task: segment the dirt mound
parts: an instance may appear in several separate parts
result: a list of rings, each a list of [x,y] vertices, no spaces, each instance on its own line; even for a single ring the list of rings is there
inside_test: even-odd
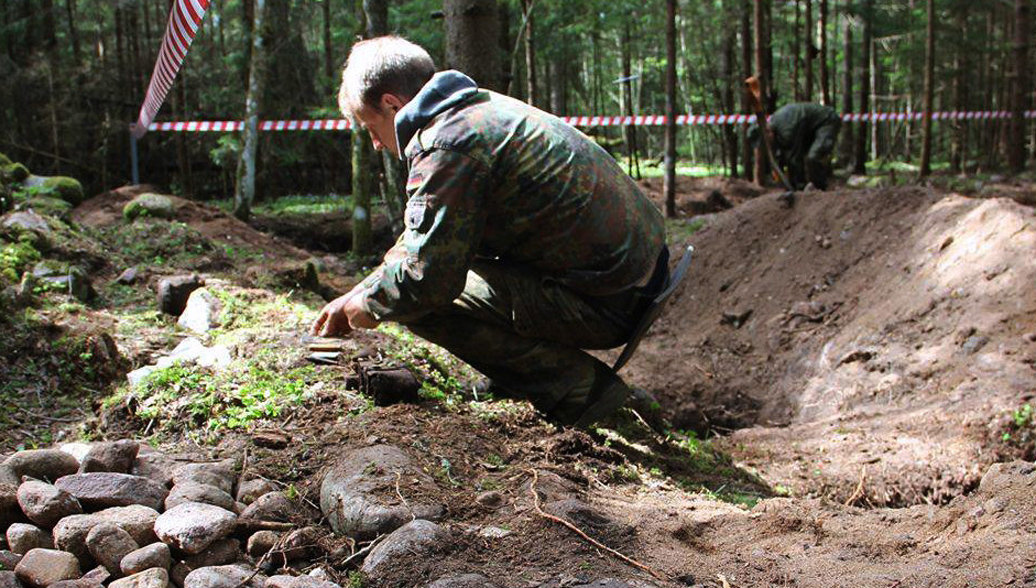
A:
[[[308,253],[260,231],[214,207],[174,196],[167,196],[174,202],[175,214],[173,220],[187,224],[207,238],[226,247],[260,249],[270,258],[284,260],[303,260],[309,257]],[[150,185],[135,185],[123,187],[100,194],[86,201],[72,211],[73,220],[83,225],[98,228],[109,227],[123,222],[122,210],[126,203],[143,193],[156,191]]]
[[[675,426],[704,433],[735,431],[723,442],[739,460],[795,493],[875,505],[898,505],[945,501],[977,484],[982,468],[997,458],[1002,417],[1034,395],[1036,302],[1030,291],[1036,277],[1034,210],[1007,199],[976,200],[914,187],[889,189],[800,194],[794,208],[784,208],[774,195],[751,200],[736,209],[708,217],[706,226],[688,240],[698,249],[691,273],[629,367],[628,378],[656,392]]]

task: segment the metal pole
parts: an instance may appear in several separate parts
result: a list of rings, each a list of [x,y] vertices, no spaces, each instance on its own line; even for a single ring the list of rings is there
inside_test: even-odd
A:
[[[131,132],[130,136],[131,150],[131,173],[132,183],[135,185],[139,184],[138,152],[137,141],[136,137]]]

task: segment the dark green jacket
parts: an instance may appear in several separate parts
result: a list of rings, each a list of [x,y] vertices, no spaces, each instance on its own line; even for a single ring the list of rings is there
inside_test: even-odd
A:
[[[781,107],[769,118],[769,126],[773,132],[777,157],[783,166],[801,166],[806,159],[820,129],[833,124],[837,130],[841,122],[838,114],[833,108],[813,103],[793,103]]]
[[[626,175],[611,156],[582,133],[553,116],[512,98],[477,88],[472,80],[457,71],[439,72],[396,117],[397,139],[409,164],[404,231],[379,268],[366,279],[365,308],[378,319],[404,322],[452,302],[464,288],[467,272],[476,256],[505,260],[530,269],[590,296],[614,294],[643,283],[653,268],[664,243],[664,221],[659,210]]]

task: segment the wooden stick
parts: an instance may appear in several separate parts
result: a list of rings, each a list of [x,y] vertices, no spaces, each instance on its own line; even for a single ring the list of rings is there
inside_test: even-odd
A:
[[[533,478],[530,487],[534,500],[534,506],[537,514],[544,518],[557,522],[568,528],[593,545],[598,548],[606,551],[626,562],[650,574],[657,579],[664,581],[668,581],[667,577],[647,566],[621,553],[602,544],[589,536],[573,524],[559,517],[544,512],[541,507],[539,497],[536,491],[536,487],[538,480],[538,475],[536,469],[530,469]]]
[[[866,464],[864,464],[861,473],[858,485],[852,494],[849,498],[844,504],[845,506],[849,506],[856,500],[862,496],[863,492],[864,483],[866,472]]]

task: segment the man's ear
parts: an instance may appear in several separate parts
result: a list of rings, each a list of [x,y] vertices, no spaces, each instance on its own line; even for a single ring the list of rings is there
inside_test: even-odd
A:
[[[381,95],[380,106],[383,111],[394,114],[406,104],[401,98],[394,94],[386,93]]]

